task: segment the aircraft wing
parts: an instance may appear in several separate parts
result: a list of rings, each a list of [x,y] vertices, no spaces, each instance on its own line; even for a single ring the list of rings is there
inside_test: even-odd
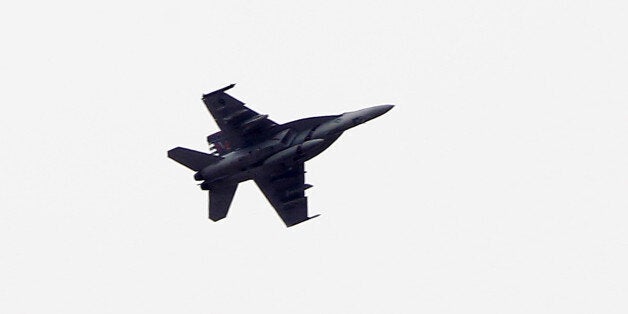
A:
[[[279,166],[267,174],[256,178],[255,182],[279,215],[288,228],[299,223],[318,216],[308,217],[307,197],[303,191],[312,186],[304,183],[304,163],[300,163],[289,167],[283,166]]]
[[[244,144],[246,138],[254,138],[256,134],[261,134],[265,131],[277,125],[277,124],[268,118],[268,115],[261,115],[247,107],[240,101],[225,93],[225,91],[233,87],[234,83],[228,86],[208,94],[203,95],[203,101],[224,135],[229,141],[231,146],[236,147],[240,147]]]

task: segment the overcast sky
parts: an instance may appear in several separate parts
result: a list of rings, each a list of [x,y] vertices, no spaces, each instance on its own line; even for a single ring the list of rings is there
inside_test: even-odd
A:
[[[626,313],[628,309],[628,30],[628,4],[624,1],[202,1],[114,1],[110,2],[60,1],[7,2],[0,10],[0,142],[0,313]],[[166,150],[178,146],[207,151],[205,136],[218,130],[200,99],[200,95],[236,82],[229,93],[280,124],[307,116],[335,114],[388,103],[397,105],[389,113],[345,133],[331,148],[306,164],[310,213],[322,216],[287,229],[252,181],[240,184],[227,219],[214,224],[207,219],[207,194],[197,187],[190,170],[166,158]]]

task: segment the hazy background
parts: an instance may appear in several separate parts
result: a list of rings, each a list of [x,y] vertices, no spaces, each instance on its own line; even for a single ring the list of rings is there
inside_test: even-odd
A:
[[[628,145],[628,4],[624,1],[262,1],[134,2],[37,1],[2,4],[0,11],[0,313],[624,313],[628,310]],[[237,82],[229,93],[280,123],[308,116],[335,114],[386,103],[397,105],[390,113],[346,133],[326,152],[306,164],[310,210],[321,217],[287,230],[252,181],[240,185],[227,219],[215,224],[207,219],[207,194],[195,186],[191,171],[166,158],[166,150],[178,146],[206,151],[205,136],[218,130],[201,101],[201,94]]]

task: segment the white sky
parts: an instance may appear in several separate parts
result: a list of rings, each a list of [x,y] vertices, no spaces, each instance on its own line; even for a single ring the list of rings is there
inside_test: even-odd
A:
[[[132,2],[38,1],[3,4],[0,10],[0,140],[0,313],[590,313],[626,313],[628,309],[628,178],[628,4],[624,1],[264,1]],[[287,230],[253,182],[241,183],[227,219],[215,224],[207,219],[207,195],[195,186],[191,171],[166,158],[166,150],[178,146],[206,150],[205,136],[218,130],[200,100],[200,95],[235,82],[231,94],[279,123],[309,116],[335,114],[390,102],[397,106],[386,115],[345,133],[330,149],[306,164],[310,213],[322,216]]]

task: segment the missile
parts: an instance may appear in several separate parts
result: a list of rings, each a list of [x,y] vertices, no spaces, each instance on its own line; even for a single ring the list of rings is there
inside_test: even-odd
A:
[[[230,122],[234,120],[238,119],[242,116],[248,113],[250,113],[245,109],[240,109],[223,118],[224,121],[226,122]]]
[[[240,123],[240,127],[243,129],[243,133],[247,133],[256,128],[259,124],[263,122],[268,118],[268,114],[262,115],[257,115],[252,117]]]
[[[295,207],[299,205],[304,206],[302,205],[306,204],[306,197],[302,198],[299,198],[282,203],[284,209],[289,209],[287,208]]]
[[[302,186],[295,188],[291,190],[286,191],[286,199],[290,199],[294,196],[299,194],[312,187],[312,185],[308,184],[303,184]]]

